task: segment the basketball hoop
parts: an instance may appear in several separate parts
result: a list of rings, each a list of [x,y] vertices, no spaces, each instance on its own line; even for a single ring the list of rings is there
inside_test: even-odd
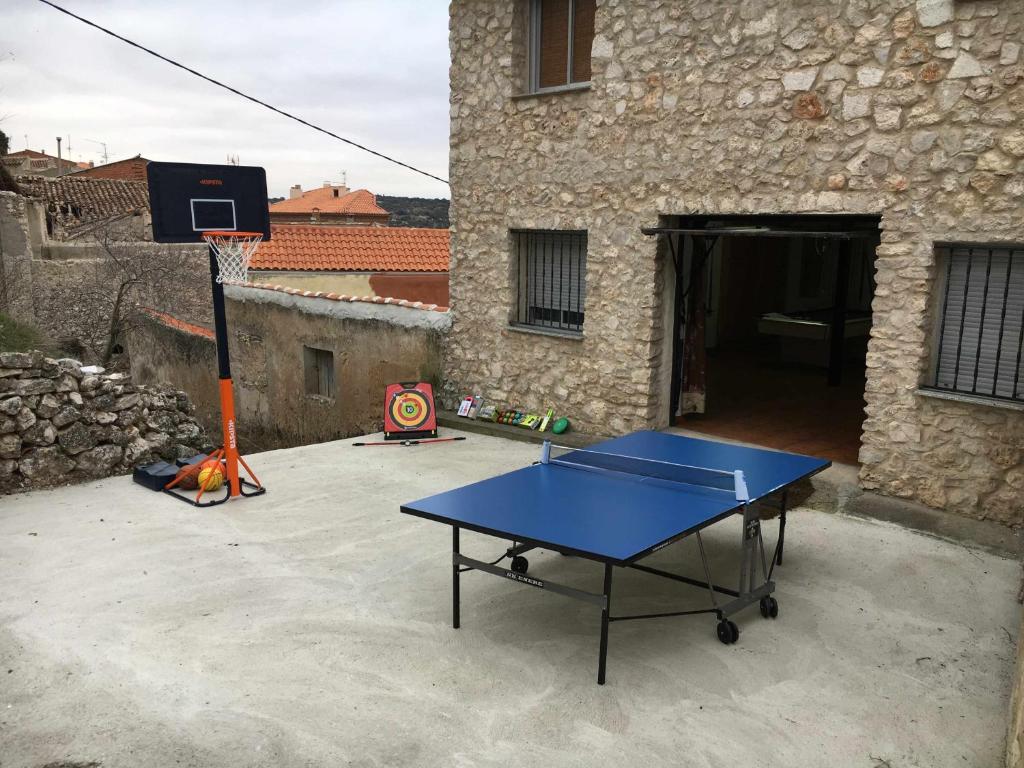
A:
[[[203,232],[203,239],[208,243],[215,253],[218,265],[219,273],[216,279],[218,283],[231,282],[246,282],[249,262],[263,238],[263,234],[259,232],[219,231]]]

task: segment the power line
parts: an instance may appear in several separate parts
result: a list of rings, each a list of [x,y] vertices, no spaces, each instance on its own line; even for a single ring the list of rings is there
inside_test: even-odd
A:
[[[448,180],[401,161],[334,133],[297,116],[256,98],[146,47],[66,9],[49,0],[38,0],[42,3],[83,23],[163,61],[221,88],[283,116],[384,160],[448,185]]]

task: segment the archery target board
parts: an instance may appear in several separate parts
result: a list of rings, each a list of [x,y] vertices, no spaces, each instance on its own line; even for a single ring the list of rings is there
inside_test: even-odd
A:
[[[385,396],[384,430],[385,439],[405,439],[437,436],[437,427],[432,385],[426,382],[402,383],[387,385]]]

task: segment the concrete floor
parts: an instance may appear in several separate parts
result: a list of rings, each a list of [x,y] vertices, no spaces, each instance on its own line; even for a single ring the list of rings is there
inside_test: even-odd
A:
[[[0,499],[0,766],[37,768],[53,761],[99,762],[104,768],[152,766],[892,766],[995,766],[1001,758],[1019,614],[1018,563],[875,522],[800,509],[791,515],[785,565],[778,571],[780,619],[766,622],[754,611],[740,618],[741,638],[734,647],[718,643],[710,617],[613,624],[607,686],[596,686],[598,612],[590,606],[478,573],[463,576],[463,629],[450,629],[450,533],[447,527],[399,514],[399,503],[531,462],[537,446],[471,434],[466,442],[409,448],[352,448],[343,441],[252,456],[250,462],[270,489],[267,495],[201,511],[133,485],[127,477]],[[614,601],[619,611],[671,610],[703,600],[703,593],[632,571],[617,573]],[[548,553],[532,554],[532,572],[599,592],[600,566]],[[708,537],[716,574],[732,573],[739,527],[732,520]],[[683,541],[652,558],[661,566],[693,569],[691,543]],[[467,554],[498,556],[499,543],[467,533],[462,542]]]

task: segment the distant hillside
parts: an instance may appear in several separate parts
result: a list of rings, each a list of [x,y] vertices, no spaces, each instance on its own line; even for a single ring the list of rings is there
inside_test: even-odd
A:
[[[449,200],[411,197],[398,197],[377,195],[377,204],[391,214],[390,226],[401,227],[449,228]]]

